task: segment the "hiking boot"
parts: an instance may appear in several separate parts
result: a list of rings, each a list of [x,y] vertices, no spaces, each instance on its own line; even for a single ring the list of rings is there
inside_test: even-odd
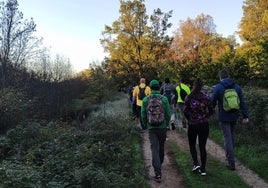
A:
[[[201,176],[206,176],[206,170],[202,168],[201,169],[200,167],[199,172]]]
[[[200,166],[198,165],[193,165],[192,172],[194,172],[200,169]]]
[[[161,177],[162,176],[158,175],[154,177],[154,181],[158,182],[156,183],[161,183]]]

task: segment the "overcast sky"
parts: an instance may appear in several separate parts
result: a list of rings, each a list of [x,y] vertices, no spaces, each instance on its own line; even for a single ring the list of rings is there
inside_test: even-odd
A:
[[[53,53],[58,53],[70,59],[73,66],[76,71],[80,71],[89,67],[89,64],[94,61],[102,61],[105,55],[99,41],[102,38],[101,33],[104,29],[104,24],[112,26],[112,22],[119,18],[119,12],[120,4],[119,0],[31,0],[18,0],[19,5],[19,9],[24,15],[24,19],[28,19],[32,17],[37,25],[37,35],[44,38],[44,42],[45,46],[50,47]],[[212,16],[214,20],[214,24],[217,26],[216,31],[226,37],[235,33],[238,29],[238,25],[243,15],[242,8],[243,0],[145,0],[145,3],[148,15],[152,14],[153,9],[160,8],[163,12],[167,12],[173,9],[173,16],[169,20],[173,25],[169,32],[170,34],[179,27],[179,21],[184,21],[188,18],[194,19],[202,13]]]

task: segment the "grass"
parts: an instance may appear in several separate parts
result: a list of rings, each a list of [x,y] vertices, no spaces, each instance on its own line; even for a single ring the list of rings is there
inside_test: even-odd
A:
[[[247,188],[249,187],[235,172],[227,170],[225,166],[222,163],[208,155],[207,164],[207,174],[206,176],[202,176],[198,173],[191,172],[192,162],[189,151],[183,151],[175,144],[177,143],[172,143],[172,152],[176,159],[176,163],[180,172],[182,175],[185,186],[185,187],[190,188],[194,188],[198,186],[200,188],[229,188],[233,187],[240,188]]]
[[[250,169],[257,173],[261,178],[268,182],[268,172],[267,174],[268,166],[268,162],[267,157],[268,159],[267,143],[266,141],[258,138],[255,137],[257,136],[246,134],[248,133],[239,127],[236,129],[235,136],[235,154],[237,159]],[[222,133],[218,124],[214,123],[214,124],[210,126],[210,138],[223,147],[223,137]]]

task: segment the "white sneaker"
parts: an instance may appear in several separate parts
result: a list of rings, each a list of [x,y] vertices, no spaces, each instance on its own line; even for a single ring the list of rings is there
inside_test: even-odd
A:
[[[200,166],[198,165],[193,165],[192,172],[194,172],[200,169]]]

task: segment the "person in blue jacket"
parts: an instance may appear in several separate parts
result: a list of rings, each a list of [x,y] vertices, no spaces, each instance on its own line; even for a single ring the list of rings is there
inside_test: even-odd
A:
[[[218,120],[223,133],[225,150],[226,152],[226,167],[231,170],[235,170],[235,165],[234,144],[234,130],[241,111],[242,115],[242,122],[247,124],[249,120],[244,98],[242,90],[240,86],[233,81],[230,77],[229,71],[225,69],[224,69],[219,72],[219,76],[221,81],[215,87],[211,96],[211,100],[213,104],[214,108],[217,104],[218,108]],[[228,112],[226,112],[223,108],[223,98],[224,92],[226,88],[234,88],[236,91],[240,100],[240,110],[236,110]]]

